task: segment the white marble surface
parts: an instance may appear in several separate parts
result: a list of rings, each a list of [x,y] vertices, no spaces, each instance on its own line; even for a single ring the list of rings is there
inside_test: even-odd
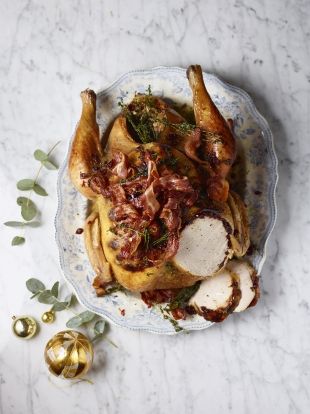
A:
[[[310,409],[310,368],[309,181],[310,173],[309,130],[309,73],[310,1],[224,1],[167,1],[76,1],[0,0],[0,154],[1,222],[18,218],[16,180],[34,174],[36,166],[31,154],[36,147],[47,149],[61,139],[54,158],[61,162],[80,111],[79,91],[88,86],[97,89],[107,85],[122,73],[131,69],[167,65],[186,66],[191,63],[200,63],[206,71],[213,72],[248,91],[273,129],[279,161],[280,178],[278,192],[279,218],[269,244],[269,254],[262,276],[262,299],[255,308],[204,331],[173,337],[156,336],[112,327],[108,335],[119,345],[119,350],[104,342],[97,344],[94,368],[89,375],[94,385],[83,382],[73,385],[50,378],[43,361],[43,351],[47,339],[65,326],[66,315],[59,316],[55,324],[42,327],[39,335],[29,342],[19,340],[11,334],[11,316],[29,313],[39,318],[46,306],[30,301],[23,282],[32,275],[50,283],[61,278],[54,236],[53,219],[56,208],[56,172],[43,172],[42,182],[50,194],[46,199],[35,198],[42,215],[43,226],[26,232],[27,242],[23,247],[10,247],[10,240],[17,231],[1,226],[0,329],[0,414],[165,413],[308,413]]]

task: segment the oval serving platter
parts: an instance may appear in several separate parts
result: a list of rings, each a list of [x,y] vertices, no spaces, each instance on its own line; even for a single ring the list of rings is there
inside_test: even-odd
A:
[[[225,118],[233,118],[239,155],[233,173],[236,177],[233,187],[243,198],[248,208],[252,244],[250,259],[256,269],[260,274],[266,255],[266,244],[276,221],[275,190],[278,178],[277,169],[277,159],[274,151],[272,134],[266,121],[259,113],[249,95],[242,90],[223,81],[212,74],[204,73],[204,81],[213,100]],[[75,190],[68,177],[68,155],[59,172],[58,181],[58,208],[55,220],[56,234],[61,266],[65,279],[72,287],[80,303],[93,312],[120,326],[136,330],[141,330],[161,334],[176,334],[175,328],[170,322],[162,317],[159,307],[148,308],[138,294],[119,292],[103,297],[97,297],[91,283],[94,273],[86,254],[83,236],[76,234],[76,229],[84,226],[87,209],[87,200]],[[131,100],[135,92],[144,93],[150,84],[153,95],[157,95],[178,105],[186,104],[191,105],[192,97],[185,70],[177,67],[157,67],[150,70],[139,70],[126,73],[110,86],[97,94],[97,122],[103,132],[119,112],[118,102],[122,98],[126,104]],[[179,321],[179,325],[186,330],[201,330],[209,327],[213,324],[196,315],[188,317],[185,321]]]

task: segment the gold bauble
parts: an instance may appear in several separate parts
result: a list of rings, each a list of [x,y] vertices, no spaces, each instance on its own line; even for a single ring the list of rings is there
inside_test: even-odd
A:
[[[37,321],[36,323],[35,319],[30,316],[21,316],[17,318],[14,315],[13,320],[12,328],[15,335],[21,338],[28,339],[29,339],[34,336],[37,331],[38,326],[37,325]]]
[[[70,330],[66,330],[58,333],[49,340],[45,348],[45,352],[44,354],[46,363],[48,366],[49,370],[53,375],[67,379],[74,379],[86,374],[92,365],[93,357],[93,348],[92,344],[87,337],[78,331]]]
[[[41,317],[42,322],[49,324],[50,323],[54,322],[55,318],[55,312],[51,311],[46,311],[48,312],[44,312]]]

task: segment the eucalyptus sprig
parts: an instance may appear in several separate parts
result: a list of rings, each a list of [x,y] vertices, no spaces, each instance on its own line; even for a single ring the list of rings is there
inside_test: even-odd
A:
[[[23,191],[28,191],[28,197],[18,197],[16,201],[21,208],[21,215],[24,221],[8,221],[3,224],[9,227],[22,228],[24,231],[26,227],[38,227],[41,222],[32,220],[38,215],[38,210],[36,205],[31,198],[33,192],[40,196],[47,196],[48,194],[44,188],[39,183],[39,176],[43,167],[49,170],[57,170],[58,166],[51,160],[50,155],[59,143],[59,140],[51,149],[48,153],[46,153],[39,149],[35,150],[33,155],[36,160],[40,162],[40,166],[36,174],[34,179],[27,178],[19,180],[16,185],[18,190]],[[20,236],[16,236],[12,239],[11,246],[22,245],[25,241],[24,235]]]
[[[56,312],[66,310],[70,310],[74,313],[71,307],[76,302],[76,298],[74,294],[70,294],[63,300],[59,299],[59,289],[60,285],[58,281],[54,283],[51,289],[47,289],[43,282],[36,278],[31,278],[26,281],[26,288],[33,294],[29,299],[37,298],[38,302],[53,306],[48,310]],[[107,322],[102,318],[93,312],[86,310],[69,319],[66,324],[67,328],[76,329],[93,321],[95,322],[92,328],[92,332],[93,336],[91,340],[93,342],[98,339],[102,338],[107,340],[112,345],[117,348],[119,347],[105,335],[106,333]]]
[[[93,342],[99,339],[105,339],[112,345],[117,348],[119,347],[105,335],[106,332],[107,322],[99,316],[92,312],[87,310],[80,313],[76,315],[67,321],[66,326],[71,329],[75,329],[88,324],[95,319],[96,320],[92,328],[93,336],[91,340]]]
[[[75,295],[73,294],[68,295],[64,300],[59,300],[59,283],[58,281],[54,283],[51,289],[46,289],[45,284],[38,279],[34,278],[31,278],[26,281],[26,286],[28,290],[32,293],[31,299],[37,297],[38,301],[43,304],[53,305],[50,310],[55,312],[65,310],[71,307],[75,300]]]

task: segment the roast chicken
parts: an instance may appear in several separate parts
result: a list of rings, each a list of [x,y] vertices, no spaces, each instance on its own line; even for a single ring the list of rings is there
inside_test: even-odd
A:
[[[256,303],[259,293],[257,276],[252,266],[241,257],[246,254],[250,243],[249,229],[246,208],[241,198],[230,189],[228,176],[236,156],[236,147],[231,120],[226,121],[213,102],[205,87],[201,67],[197,65],[188,67],[187,75],[192,92],[195,124],[191,123],[159,97],[150,94],[136,95],[129,104],[120,103],[121,113],[115,119],[104,149],[101,144],[96,116],[96,93],[88,89],[82,92],[82,113],[72,142],[69,163],[69,171],[72,182],[78,191],[90,201],[90,214],[86,219],[84,233],[86,249],[95,274],[93,284],[98,296],[104,295],[109,285],[115,281],[128,290],[136,292],[144,292],[145,297],[153,296],[148,292],[177,291],[201,283],[188,302],[188,312],[197,313],[209,320],[221,321],[234,311],[241,311]]]

